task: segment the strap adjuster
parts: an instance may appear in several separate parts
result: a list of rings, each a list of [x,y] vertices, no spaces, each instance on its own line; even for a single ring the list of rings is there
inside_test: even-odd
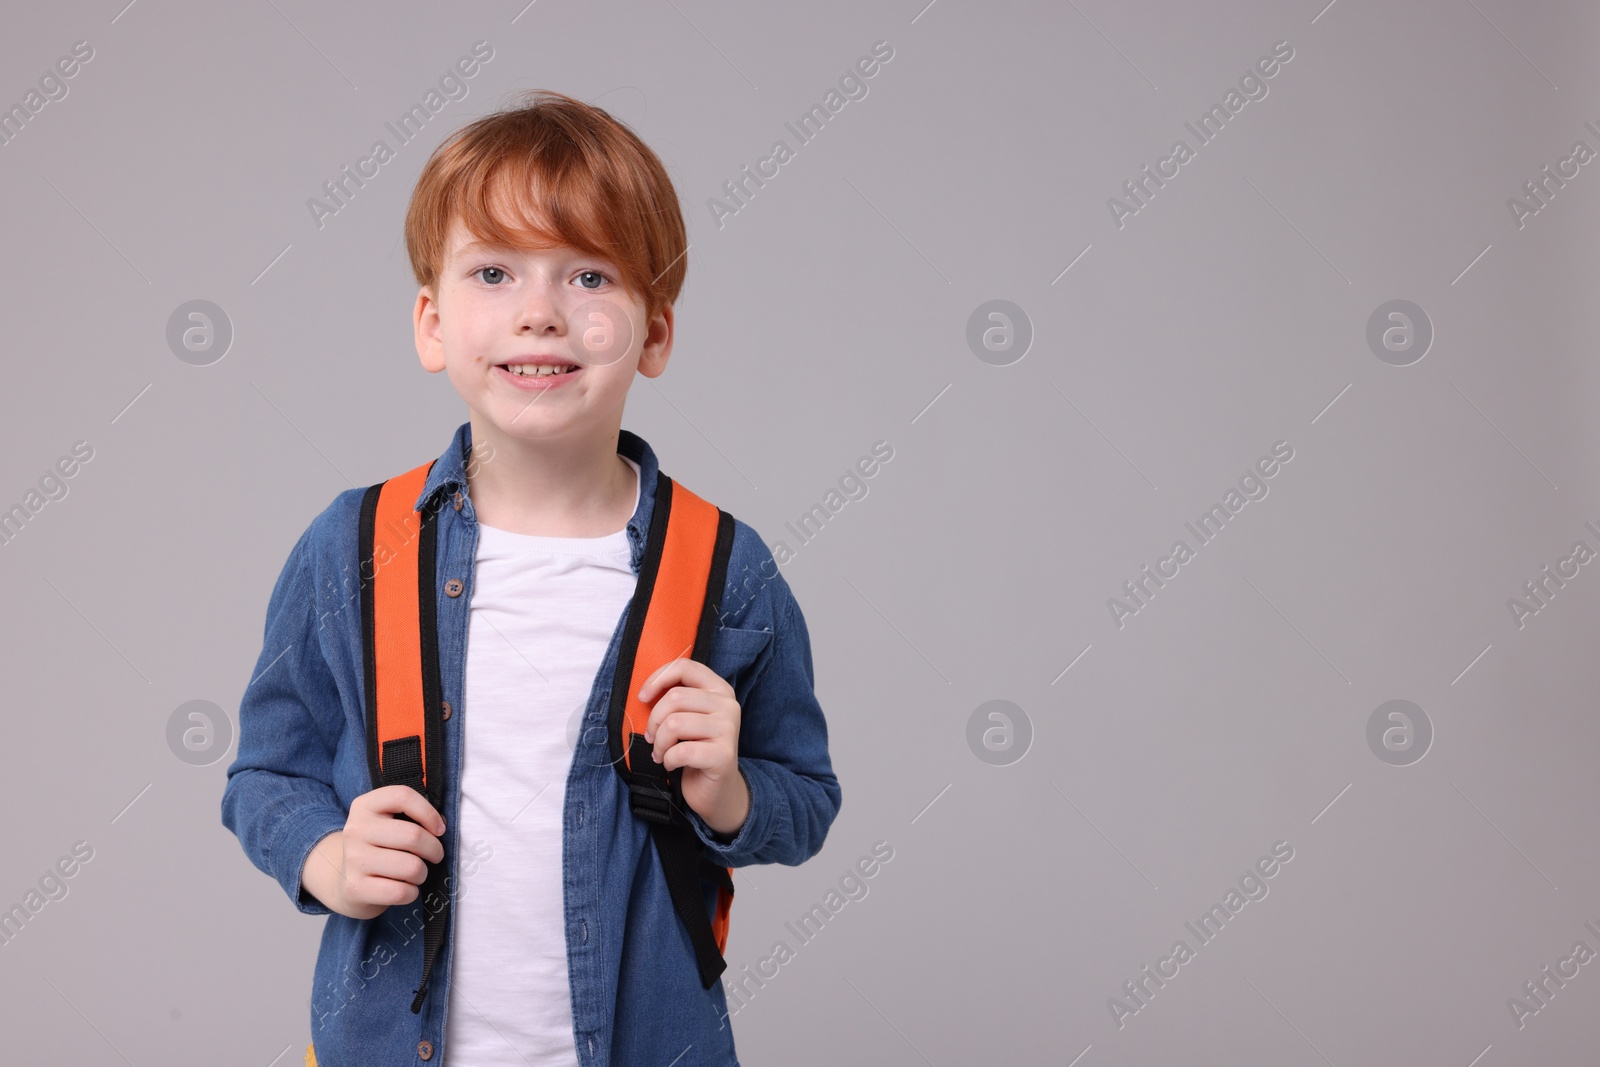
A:
[[[635,780],[629,783],[632,796],[632,814],[650,821],[667,825],[671,824],[673,810],[670,794],[659,789],[654,783]]]
[[[633,733],[630,738],[629,751],[630,770],[628,780],[633,814],[650,822],[671,826],[676,813],[670,779],[665,769],[652,758],[653,747],[641,733]]]

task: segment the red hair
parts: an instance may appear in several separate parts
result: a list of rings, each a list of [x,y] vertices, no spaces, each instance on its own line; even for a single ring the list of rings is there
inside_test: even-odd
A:
[[[686,231],[676,192],[660,159],[631,129],[602,110],[552,90],[533,90],[517,98],[516,105],[486,116],[455,131],[431,154],[415,186],[405,220],[406,247],[418,285],[436,291],[451,225],[457,218],[477,240],[517,248],[547,248],[562,244],[617,265],[620,284],[643,300],[647,318],[676,301],[686,277]]]

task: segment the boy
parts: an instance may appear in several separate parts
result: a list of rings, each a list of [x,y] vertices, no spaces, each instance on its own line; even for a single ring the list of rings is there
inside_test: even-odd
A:
[[[717,952],[687,928],[700,923],[686,894],[675,902],[653,831],[619,773],[608,709],[658,498],[658,462],[649,444],[619,426],[633,374],[662,375],[673,343],[673,306],[685,277],[686,236],[674,189],[656,154],[607,113],[558,93],[534,92],[518,107],[474,121],[440,145],[420,175],[405,222],[408,251],[420,287],[413,318],[422,366],[446,373],[470,411],[444,453],[409,487],[404,508],[433,516],[431,533],[413,541],[412,605],[431,604],[436,642],[442,808],[411,784],[376,784],[369,700],[363,626],[381,553],[362,556],[365,488],[342,492],[299,538],[270,596],[263,649],[241,703],[239,754],[228,770],[221,815],[256,866],[275,877],[302,913],[327,916],[316,966],[307,1062],[329,1067],[408,1064],[726,1067],[737,1064]],[[649,715],[638,750],[681,775],[675,807],[705,871],[761,863],[799,864],[817,853],[840,806],[802,613],[757,532],[736,520],[706,663],[681,654],[648,677],[638,695]],[[708,919],[721,898],[711,881],[699,883]]]

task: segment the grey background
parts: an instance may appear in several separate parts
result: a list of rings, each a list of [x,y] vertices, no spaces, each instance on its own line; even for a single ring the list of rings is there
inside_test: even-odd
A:
[[[324,5],[295,0],[229,5],[112,2],[9,10],[0,44],[0,103],[13,104],[78,39],[96,55],[0,154],[7,349],[0,501],[8,509],[79,439],[95,456],[0,554],[7,593],[4,908],[82,839],[95,855],[0,954],[9,1058],[53,1063],[299,1063],[320,921],[300,916],[219,822],[227,750],[196,768],[168,748],[168,718],[191,699],[236,711],[258,653],[267,596],[292,542],[334,495],[436,457],[467,412],[445,378],[418,369],[401,224],[413,181],[435,143],[518,88],[553,87],[611,110],[662,155],[680,192],[693,243],[668,374],[637,381],[623,424],[649,439],[667,471],[777,541],[880,439],[895,456],[784,570],[807,616],[843,805],[823,852],[803,866],[742,869],[728,953],[732,971],[752,964],[879,839],[895,857],[733,1020],[745,1063],[1450,1064],[1576,1063],[1600,1037],[1600,964],[1591,963],[1519,1030],[1506,1002],[1600,923],[1594,704],[1600,565],[1587,566],[1519,629],[1505,602],[1600,523],[1593,318],[1600,165],[1590,164],[1519,230],[1505,203],[1600,123],[1594,8],[1555,2],[1032,4],[909,3]],[[481,38],[496,57],[320,231],[305,204]],[[1105,204],[1282,39],[1295,50],[1257,99],[1120,230]],[[1280,439],[1295,458],[1120,630],[1106,604]],[[1295,859],[1120,1029],[1107,1004],[1280,839]],[[1367,317],[1392,298],[1417,302],[1436,331],[1425,359],[1395,368],[1366,347]],[[166,347],[167,316],[193,298],[217,302],[235,330],[225,359],[192,367]],[[991,298],[1023,307],[1035,338],[1020,362],[992,367],[966,346],[967,316]],[[1435,735],[1421,762],[1392,767],[1367,747],[1368,716],[1393,698],[1424,708]],[[997,698],[1023,708],[1034,735],[1022,760],[995,767],[967,747],[968,716]],[[784,130],[880,39],[896,54],[810,145]],[[705,202],[781,137],[797,157],[719,230]]]

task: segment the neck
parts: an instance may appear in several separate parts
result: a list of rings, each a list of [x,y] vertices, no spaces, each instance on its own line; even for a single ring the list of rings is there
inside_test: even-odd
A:
[[[472,411],[470,418],[473,455],[488,453],[489,459],[472,462],[468,472],[468,489],[478,521],[495,528],[528,535],[559,537],[600,537],[622,530],[632,515],[636,492],[636,476],[617,451],[619,427],[599,427],[595,432],[535,440],[509,436]]]

